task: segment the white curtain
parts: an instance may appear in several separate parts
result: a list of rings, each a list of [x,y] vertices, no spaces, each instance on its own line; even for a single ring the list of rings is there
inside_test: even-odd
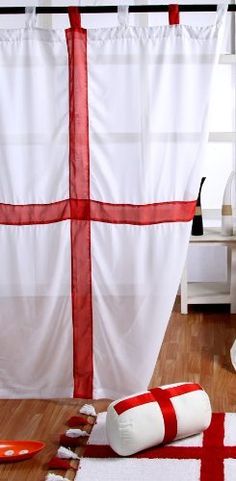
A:
[[[90,148],[91,174],[91,198],[103,202],[138,205],[179,201],[190,201],[196,199],[200,181],[203,156],[207,138],[207,114],[213,70],[216,61],[221,29],[219,17],[215,25],[199,28],[182,25],[142,28],[128,26],[128,15],[124,16],[124,24],[119,28],[90,31],[88,37]],[[94,326],[94,388],[96,397],[117,397],[147,388],[163,339],[177,291],[186,255],[191,226],[191,222],[168,222],[146,225],[121,224],[92,222],[92,258]]]
[[[0,339],[0,397],[46,397],[71,396],[73,391],[71,302],[70,297],[71,288],[70,275],[70,221],[30,225],[31,222],[45,222],[44,208],[69,197],[68,168],[68,71],[67,53],[64,30],[60,32],[35,28],[34,12],[28,11],[25,29],[0,30],[0,154],[1,158],[0,193],[0,313],[1,334]],[[39,212],[34,215],[33,206],[38,206]]]
[[[78,29],[67,31],[67,46],[64,32],[35,28],[32,12],[26,29],[0,31],[0,83],[1,165],[0,188],[0,373],[0,397],[56,397],[73,395],[116,398],[146,389],[151,377],[172,309],[185,260],[207,136],[207,114],[212,76],[217,57],[226,7],[219,7],[215,24],[203,28],[180,25],[149,27],[129,27],[127,9],[120,7],[119,12],[120,27],[90,30],[86,34]],[[76,152],[86,143],[83,130],[85,122],[78,117],[88,115],[87,157],[89,161],[86,193],[82,192],[80,184],[83,175]],[[87,113],[77,111],[76,98],[80,99],[80,88],[86,88]],[[81,58],[86,60],[86,76],[75,82],[72,73],[80,70]],[[79,293],[76,286],[82,286],[84,273],[92,291]],[[81,327],[89,310],[84,307],[91,293],[89,326]],[[78,178],[72,187],[72,177],[77,168]],[[90,380],[80,384],[80,377]],[[87,254],[90,262],[85,265]]]

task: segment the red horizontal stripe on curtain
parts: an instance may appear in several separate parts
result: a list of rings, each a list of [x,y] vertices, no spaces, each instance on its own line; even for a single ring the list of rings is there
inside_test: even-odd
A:
[[[11,225],[22,225],[41,224],[45,224],[70,219],[70,202],[66,200],[61,201],[49,204],[30,204],[22,205],[6,204],[0,203],[0,224]]]
[[[147,225],[169,222],[186,222],[192,220],[195,210],[196,201],[179,201],[156,203],[143,205],[121,204],[113,204],[91,201],[90,212],[91,220],[103,222],[122,224]]]
[[[141,205],[127,204],[117,204],[107,203],[86,199],[68,199],[50,204],[30,204],[22,205],[6,204],[0,203],[0,224],[11,225],[19,225],[44,224],[66,220],[80,220],[104,222],[118,224],[148,225],[171,222],[187,222],[192,220],[194,216],[196,201],[175,201]]]

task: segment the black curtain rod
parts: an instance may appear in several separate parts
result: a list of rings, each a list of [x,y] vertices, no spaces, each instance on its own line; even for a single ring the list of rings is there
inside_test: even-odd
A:
[[[180,12],[213,12],[217,10],[217,5],[211,4],[200,4],[196,5],[180,4],[179,9]],[[129,11],[137,13],[160,12],[168,12],[168,5],[134,5],[129,7]],[[91,14],[98,13],[117,13],[117,6],[81,6],[79,8],[81,13]],[[36,7],[36,14],[67,14],[67,7],[59,7],[55,6],[45,7]],[[25,14],[25,7],[0,7],[0,14]],[[236,12],[236,5],[230,4],[228,7],[228,11],[232,12]]]

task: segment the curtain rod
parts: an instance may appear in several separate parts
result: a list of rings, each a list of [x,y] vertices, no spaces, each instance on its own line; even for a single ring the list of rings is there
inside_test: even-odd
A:
[[[211,4],[203,4],[191,5],[179,4],[179,12],[213,12],[217,10],[217,5]],[[168,12],[168,5],[135,5],[129,6],[129,11],[138,13],[159,12]],[[117,13],[117,6],[81,6],[79,8],[81,13],[91,14],[98,13]],[[61,7],[53,6],[47,7],[42,6],[40,7],[36,7],[36,14],[68,14],[67,6]],[[25,14],[25,7],[0,7],[0,14]],[[236,5],[230,4],[228,7],[228,11],[232,12],[236,12]]]

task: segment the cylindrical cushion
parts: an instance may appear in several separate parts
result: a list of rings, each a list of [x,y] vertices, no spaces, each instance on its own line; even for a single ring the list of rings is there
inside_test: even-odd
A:
[[[163,386],[141,393],[117,400],[111,403],[108,408],[106,422],[107,435],[110,445],[115,452],[123,456],[127,456],[156,445],[173,441],[171,440],[187,437],[199,433],[208,428],[210,424],[212,411],[208,395],[198,384],[192,383],[179,383]]]

